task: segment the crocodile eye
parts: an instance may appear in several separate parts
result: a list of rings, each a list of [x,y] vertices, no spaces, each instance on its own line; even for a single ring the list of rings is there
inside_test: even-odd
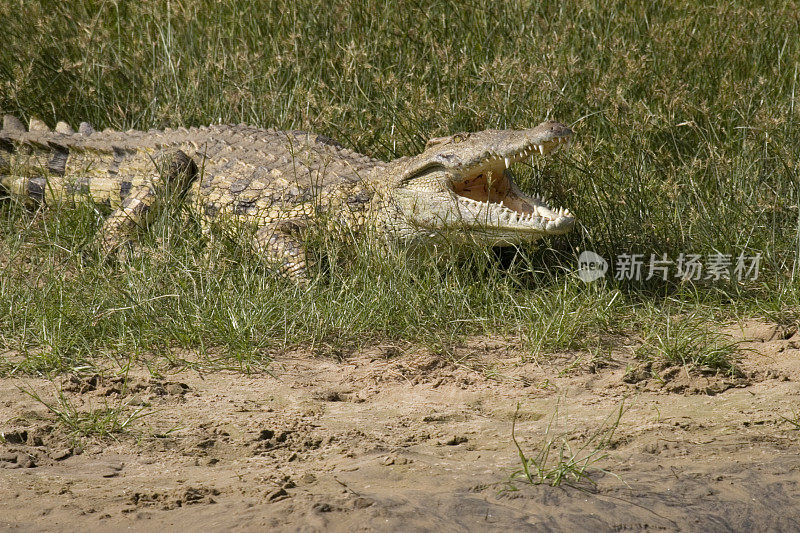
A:
[[[458,133],[453,135],[444,137],[434,138],[430,139],[426,145],[426,149],[433,147],[433,146],[453,144],[461,142],[466,140],[470,137],[471,133]]]

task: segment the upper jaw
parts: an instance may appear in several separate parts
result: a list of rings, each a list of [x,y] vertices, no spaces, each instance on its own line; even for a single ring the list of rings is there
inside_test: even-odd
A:
[[[501,135],[498,139],[482,152],[462,161],[457,170],[461,175],[468,177],[487,168],[495,170],[505,170],[513,164],[526,159],[534,155],[548,155],[563,145],[569,145],[573,133],[568,127],[556,122],[544,122],[535,128],[521,131],[510,131],[505,135]]]
[[[451,165],[444,164],[462,172],[468,172],[471,168],[499,162],[505,162],[507,167],[515,162],[529,157],[533,155],[547,155],[562,145],[570,142],[573,132],[566,126],[557,122],[549,121],[527,130],[508,130],[504,131],[488,130],[470,135],[467,141],[462,144],[455,143],[447,145],[439,154]],[[470,150],[469,145],[475,147]]]

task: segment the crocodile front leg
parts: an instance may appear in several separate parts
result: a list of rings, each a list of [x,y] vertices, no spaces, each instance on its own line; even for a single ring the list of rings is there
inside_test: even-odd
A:
[[[129,193],[120,206],[105,221],[94,241],[94,245],[104,257],[115,254],[124,244],[133,243],[136,230],[148,225],[160,208],[168,202],[181,200],[197,175],[197,166],[191,158],[179,150],[162,155],[155,163],[159,173]]]
[[[265,261],[275,268],[283,276],[305,285],[309,283],[307,254],[304,242],[303,234],[306,229],[306,221],[301,219],[291,219],[270,224],[259,228],[254,237],[254,247],[261,254]]]
[[[134,235],[138,228],[146,226],[151,218],[151,211],[157,200],[157,194],[154,186],[148,185],[134,190],[123,202],[121,206],[109,215],[98,232],[93,242],[92,247],[101,253],[101,257],[110,257],[116,254],[125,245],[133,245],[135,239]]]

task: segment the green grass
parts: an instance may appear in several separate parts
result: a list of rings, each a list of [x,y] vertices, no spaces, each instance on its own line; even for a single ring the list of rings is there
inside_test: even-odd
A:
[[[120,401],[110,407],[107,403],[104,407],[96,409],[79,409],[65,396],[61,390],[57,389],[55,402],[44,400],[38,392],[32,389],[20,387],[21,391],[43,405],[54,415],[56,420],[75,437],[96,437],[100,438],[111,437],[130,430],[133,423],[152,413],[151,411],[145,411],[145,407],[132,408]]]
[[[428,138],[464,130],[532,126],[549,117],[571,124],[577,135],[571,152],[517,171],[524,188],[547,194],[579,215],[580,227],[570,235],[510,255],[475,251],[457,259],[445,248],[436,260],[383,249],[365,239],[353,247],[326,246],[335,260],[307,293],[270,275],[238,244],[218,239],[209,247],[201,233],[177,213],[168,213],[144,239],[143,253],[118,266],[81,257],[101,219],[92,208],[31,213],[0,200],[0,352],[0,373],[46,373],[89,367],[106,358],[123,367],[133,358],[184,364],[176,354],[186,347],[214,364],[245,369],[267,363],[275,352],[297,344],[352,347],[390,338],[442,346],[469,334],[517,334],[533,354],[563,348],[600,349],[613,335],[648,331],[668,339],[664,316],[693,314],[713,322],[744,316],[763,316],[781,323],[798,322],[800,305],[800,89],[800,23],[794,3],[595,2],[568,0],[553,4],[529,2],[332,2],[322,9],[314,2],[173,1],[152,3],[0,1],[5,38],[0,53],[0,113],[28,116],[121,129],[245,122],[259,126],[310,130],[331,136],[351,148],[385,159],[418,152]],[[620,254],[763,254],[758,280],[636,281],[605,280],[586,285],[574,276],[577,254],[589,248],[610,259]]]
[[[637,350],[637,355],[646,360],[656,360],[708,372],[721,372],[733,375],[738,372],[736,362],[739,355],[741,342],[731,341],[729,336],[709,330],[703,320],[694,315],[690,315],[676,319],[667,316],[664,322],[646,332],[643,344]]]
[[[797,412],[793,412],[792,418],[782,417],[784,421],[788,422],[791,426],[791,430],[792,429],[796,431],[800,430],[800,416]]]

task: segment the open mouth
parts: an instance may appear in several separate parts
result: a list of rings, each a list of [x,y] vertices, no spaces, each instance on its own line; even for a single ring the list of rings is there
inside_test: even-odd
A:
[[[528,196],[521,192],[506,170],[514,163],[525,160],[535,154],[545,155],[550,153],[569,142],[569,136],[554,138],[544,143],[527,145],[514,153],[503,155],[488,152],[483,160],[464,173],[464,180],[452,183],[452,190],[456,193],[460,208],[465,216],[484,226],[523,232],[565,233],[574,227],[575,218],[567,208],[551,208],[540,196]]]

